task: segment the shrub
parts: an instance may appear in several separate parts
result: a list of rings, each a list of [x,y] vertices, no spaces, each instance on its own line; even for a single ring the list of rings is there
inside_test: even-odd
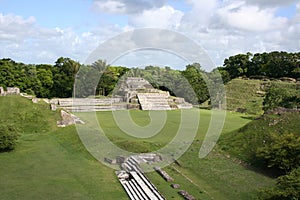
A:
[[[269,167],[273,168],[274,166],[276,169],[283,170],[284,172],[288,172],[295,168],[299,167],[300,165],[300,136],[297,135],[292,133],[278,134],[271,133],[270,136],[270,141],[262,147],[257,148],[257,157],[262,159],[266,161]]]
[[[17,140],[19,136],[18,132],[14,126],[8,125],[0,125],[0,151],[10,150],[14,149],[15,146],[17,142]]]
[[[298,168],[294,170],[289,174],[277,178],[275,187],[263,189],[261,192],[260,199],[265,200],[298,200],[300,197],[300,168]]]

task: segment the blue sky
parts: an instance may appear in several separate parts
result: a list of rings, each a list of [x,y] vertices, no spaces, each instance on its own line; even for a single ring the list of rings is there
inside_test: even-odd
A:
[[[24,18],[27,18],[31,16],[35,17],[38,24],[46,28],[53,28],[58,27],[62,28],[73,27],[75,29],[82,26],[85,30],[88,30],[88,26],[95,26],[100,18],[97,13],[91,12],[92,5],[92,1],[84,0],[53,0],[49,1],[27,0],[1,0],[0,3],[1,7],[0,11],[4,14],[13,14],[21,16]]]
[[[54,63],[59,56],[69,57],[83,63],[90,53],[105,40],[129,30],[146,27],[161,28],[178,32],[185,35],[203,47],[216,65],[222,65],[224,59],[229,56],[238,53],[272,51],[299,51],[300,43],[300,2],[295,0],[278,0],[270,1],[250,0],[209,0],[204,1],[194,0],[91,0],[55,0],[49,1],[27,0],[0,0],[0,58],[8,57],[20,62],[31,63]],[[123,65],[139,65],[140,59],[132,59],[121,59]],[[158,56],[154,62],[163,65],[170,64],[176,65],[176,63],[159,61],[162,57]],[[180,62],[174,58],[174,62]],[[137,54],[140,58],[142,54]]]

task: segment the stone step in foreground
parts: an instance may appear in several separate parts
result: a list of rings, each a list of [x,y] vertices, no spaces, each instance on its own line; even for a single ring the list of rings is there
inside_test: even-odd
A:
[[[161,195],[157,189],[150,181],[145,175],[139,165],[141,163],[146,163],[150,161],[152,162],[155,160],[159,160],[160,157],[154,154],[144,154],[144,156],[142,155],[136,155],[126,158],[122,164],[121,162],[121,168],[122,166],[123,170],[117,171],[116,174],[121,184],[131,200],[165,200],[165,198]]]

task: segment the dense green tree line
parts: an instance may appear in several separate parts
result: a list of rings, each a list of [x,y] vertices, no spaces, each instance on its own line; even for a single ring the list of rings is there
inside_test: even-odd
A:
[[[200,64],[196,63],[187,66],[185,71],[173,70],[169,67],[162,68],[153,66],[148,66],[144,69],[136,68],[131,69],[119,66],[117,67],[109,66],[104,60],[99,60],[90,65],[83,65],[69,58],[65,58],[61,57],[56,61],[54,65],[30,65],[16,62],[10,59],[4,59],[0,60],[0,86],[7,87],[19,87],[21,91],[29,94],[33,94],[39,97],[48,98],[59,97],[61,98],[72,97],[73,91],[77,97],[86,97],[92,95],[101,95],[106,96],[112,94],[120,78],[124,76],[126,73],[130,76],[142,77],[146,79],[156,88],[169,91],[172,95],[186,98],[189,102],[196,103],[201,103],[205,101],[209,98],[208,90],[206,86],[205,77],[207,73],[202,70]],[[75,79],[77,81],[74,90]]]
[[[19,87],[21,91],[30,94],[34,94],[38,97],[43,97],[47,98],[56,97],[69,97],[72,93],[75,71],[72,71],[79,67],[79,63],[67,58],[59,58],[56,62],[54,66],[41,64],[37,65],[18,63],[10,59],[4,59],[0,60],[0,85],[4,87]]]
[[[0,59],[0,86],[5,87],[19,87],[22,92],[35,95],[42,98],[49,98],[58,97],[63,98],[72,97],[74,89],[74,85],[77,74],[82,67],[81,74],[88,75],[85,81],[86,86],[88,87],[91,79],[96,75],[103,75],[96,87],[95,90],[96,94],[105,95],[111,94],[114,86],[118,80],[128,69],[124,67],[110,67],[103,61],[98,61],[89,66],[85,66],[69,58],[65,58],[61,57],[56,61],[54,65],[44,64],[34,65],[30,64],[18,63],[10,59]],[[85,88],[90,95],[95,93],[89,92],[89,88]],[[85,74],[85,72],[89,72],[89,74]],[[84,92],[82,96],[86,96]]]
[[[276,78],[284,77],[299,78],[300,76],[300,52],[295,53],[281,52],[275,51],[268,53],[259,53],[253,54],[248,52],[247,54],[241,54],[235,55],[225,59],[223,66],[218,68],[222,72],[223,76],[225,82],[229,80],[234,78],[243,76],[251,78],[252,77],[257,78],[261,77]]]

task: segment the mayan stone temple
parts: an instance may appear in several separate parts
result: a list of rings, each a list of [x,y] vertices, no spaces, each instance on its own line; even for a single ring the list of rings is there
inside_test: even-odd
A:
[[[142,78],[134,77],[127,77],[125,80],[121,81],[117,89],[116,93],[113,97],[95,98],[79,98],[57,99],[52,99],[50,102],[52,108],[60,107],[68,111],[73,112],[105,111],[110,110],[125,110],[130,109],[153,110],[163,110],[186,109],[191,109],[193,104],[186,102],[184,98],[171,96],[169,92],[156,89],[146,80]]]

